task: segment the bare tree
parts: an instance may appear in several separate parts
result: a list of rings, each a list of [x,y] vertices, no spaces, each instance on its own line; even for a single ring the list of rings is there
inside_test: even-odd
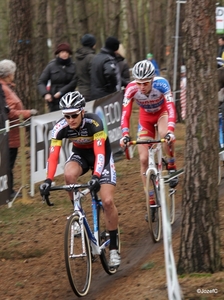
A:
[[[126,8],[127,6],[129,11],[128,15],[128,19],[129,37],[129,50],[127,56],[128,61],[132,62],[132,64],[136,63],[138,60],[137,52],[138,46],[138,37],[136,29],[135,11],[133,8],[132,1],[130,0],[126,0]]]
[[[35,92],[36,88],[34,84],[33,69],[33,62],[32,47],[33,43],[32,32],[32,17],[31,4],[29,0],[20,1],[18,0],[10,0],[9,3],[10,21],[9,32],[10,54],[11,59],[15,62],[17,66],[16,77],[16,90],[18,95],[23,102],[26,108],[34,107],[35,99]]]
[[[106,10],[105,19],[105,20],[109,20],[107,21],[108,25],[107,36],[114,36],[118,38],[119,34],[120,21],[121,5],[120,0],[113,0],[109,1],[106,1],[105,10]]]
[[[217,82],[214,78],[216,71],[216,51],[211,51],[216,43],[215,26],[215,1],[205,0],[201,1],[193,0],[188,0],[186,4],[186,18],[184,24],[183,30],[186,41],[187,92],[186,144],[185,153],[185,170],[183,188],[182,211],[182,218],[180,252],[178,266],[178,273],[205,272],[214,272],[220,270],[221,266],[220,249],[219,216],[218,193],[218,188],[217,184],[218,180],[218,109]]]
[[[3,53],[7,53],[9,48],[8,45],[9,40],[8,39],[8,15],[9,13],[7,7],[7,2],[5,1],[0,1],[0,41],[1,39],[0,48],[0,59],[3,59],[7,56]]]
[[[56,2],[55,0],[56,7],[55,5],[54,24],[53,39],[53,43],[54,47],[58,44],[64,42],[69,42],[69,38],[68,25],[67,16],[66,5],[64,0],[57,0]]]
[[[46,66],[48,62],[48,46],[47,42],[48,38],[47,25],[47,1],[43,0],[38,1],[37,14],[37,18],[36,29],[37,27],[36,34],[36,43],[34,52],[35,56],[35,58],[36,72],[38,77]]]

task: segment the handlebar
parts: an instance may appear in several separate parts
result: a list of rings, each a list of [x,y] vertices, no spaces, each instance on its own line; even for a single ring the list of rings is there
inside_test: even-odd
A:
[[[88,184],[68,184],[70,185],[53,186],[50,189],[50,191],[63,190],[70,192],[68,191],[75,191],[81,188],[81,189],[85,189],[80,192],[83,196],[91,192],[90,185]],[[42,198],[44,203],[45,202],[46,202],[48,206],[52,206],[55,204],[51,202],[49,198],[49,195],[44,195]]]
[[[166,141],[166,139],[162,138],[164,139],[156,140],[139,140],[131,141],[130,140],[129,145],[146,144],[149,144],[162,143]]]

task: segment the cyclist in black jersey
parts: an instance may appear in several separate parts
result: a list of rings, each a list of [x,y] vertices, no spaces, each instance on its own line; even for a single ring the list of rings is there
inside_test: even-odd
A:
[[[118,267],[120,264],[120,255],[118,252],[118,247],[116,242],[118,229],[118,214],[117,209],[114,203],[114,196],[116,181],[116,171],[109,141],[107,134],[104,129],[102,121],[99,116],[93,113],[86,113],[84,109],[85,105],[85,98],[77,91],[74,92],[70,92],[63,96],[60,101],[59,106],[62,111],[63,117],[55,125],[52,131],[51,143],[50,148],[50,152],[47,164],[47,179],[40,186],[40,191],[41,195],[48,195],[50,187],[56,171],[60,151],[63,139],[67,139],[72,142],[73,146],[71,155],[66,162],[64,170],[64,175],[66,184],[72,184],[76,183],[79,177],[91,169],[92,171],[92,178],[89,182],[97,192],[99,190],[105,213],[105,222],[110,234],[110,258],[109,267]],[[70,192],[69,194],[72,202],[73,193]]]

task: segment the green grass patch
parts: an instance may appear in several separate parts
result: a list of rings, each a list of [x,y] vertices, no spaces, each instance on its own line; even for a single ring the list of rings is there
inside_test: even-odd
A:
[[[212,276],[212,274],[210,273],[193,273],[189,274],[182,274],[177,277],[182,278],[189,277],[193,278],[191,277],[196,278],[208,278]]]
[[[15,250],[10,250],[8,249],[0,251],[0,259],[11,260],[21,259],[38,258],[44,255],[48,250],[46,249],[40,249],[36,248],[34,249],[30,249],[23,252],[13,249]]]
[[[141,266],[141,270],[147,270],[151,269],[155,266],[154,262],[148,262],[146,263]]]

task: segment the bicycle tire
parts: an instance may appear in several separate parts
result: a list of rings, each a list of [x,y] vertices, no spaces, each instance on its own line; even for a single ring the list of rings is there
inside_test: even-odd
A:
[[[78,297],[83,297],[88,293],[90,286],[92,274],[92,262],[90,246],[88,237],[87,232],[85,226],[83,226],[83,232],[85,251],[85,255],[83,248],[81,234],[81,230],[79,224],[79,216],[73,214],[68,220],[66,225],[64,243],[64,250],[66,269],[71,288]],[[74,233],[74,226],[78,226],[80,233]]]
[[[159,190],[156,184],[157,176],[154,174],[149,172],[147,175],[146,180],[146,202],[148,221],[148,225],[149,229],[152,239],[155,243],[159,241],[161,237],[162,221],[161,208],[160,201]],[[149,200],[149,194],[150,190],[154,192],[154,197],[155,205],[151,206]]]
[[[175,220],[175,196],[176,190],[172,188],[170,188],[169,191],[169,198],[170,204],[169,202],[170,211],[169,209],[170,217],[170,223],[171,225],[174,224]]]
[[[98,230],[99,244],[100,246],[110,238],[108,230],[107,231],[104,219],[104,211],[102,205],[98,205],[97,209],[98,217]],[[113,269],[108,266],[109,259],[110,255],[109,250],[109,245],[103,249],[100,255],[101,265],[102,263],[103,268],[107,274],[112,275],[116,273],[118,268],[113,268]],[[120,253],[121,248],[120,237],[120,230],[118,225],[117,245],[118,247],[118,252]]]

